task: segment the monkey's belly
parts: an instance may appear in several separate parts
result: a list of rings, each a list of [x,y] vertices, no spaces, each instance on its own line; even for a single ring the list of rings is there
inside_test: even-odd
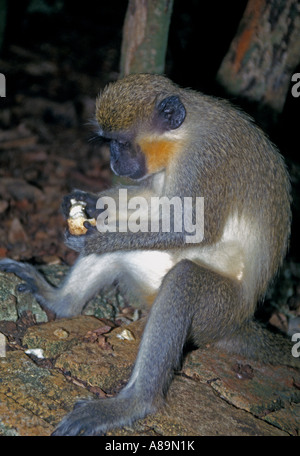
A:
[[[181,259],[189,259],[204,266],[206,266],[213,270],[222,274],[238,280],[242,280],[244,276],[245,264],[244,252],[239,243],[231,241],[232,242],[222,242],[213,246],[204,247],[203,249],[197,248],[193,248],[187,249],[183,254]]]
[[[122,252],[122,266],[128,271],[130,271],[130,275],[145,287],[150,293],[158,290],[164,277],[175,264],[184,259],[188,259],[209,268],[238,280],[243,279],[244,267],[244,256],[240,247],[233,243],[224,243],[223,247],[201,248],[197,247],[185,249],[180,256],[168,252],[154,251],[146,251]]]
[[[140,282],[151,292],[158,290],[161,284],[163,278],[167,273],[175,264],[172,254],[166,252],[154,251],[136,251],[134,252],[129,252],[123,253],[124,257],[124,266],[129,270],[131,275]]]

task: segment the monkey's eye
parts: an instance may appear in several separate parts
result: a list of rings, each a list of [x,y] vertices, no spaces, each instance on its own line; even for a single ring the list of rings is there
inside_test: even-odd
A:
[[[109,146],[111,139],[107,138],[103,136],[97,135],[93,136],[88,140],[91,142],[99,144],[100,146],[103,145],[107,145]]]
[[[103,137],[100,138],[102,144],[105,145],[109,146],[111,142],[111,139]]]
[[[122,148],[128,148],[130,146],[130,142],[128,141],[123,140],[119,140],[117,141]]]

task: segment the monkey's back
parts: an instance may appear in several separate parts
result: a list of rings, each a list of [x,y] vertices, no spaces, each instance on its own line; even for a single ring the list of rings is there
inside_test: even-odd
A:
[[[190,152],[191,160],[194,154],[194,168],[192,180],[196,179],[198,183],[197,195],[204,196],[204,251],[217,242],[218,246],[226,245],[229,251],[239,245],[244,258],[237,261],[244,264],[244,270],[237,273],[237,278],[243,277],[247,287],[255,289],[254,301],[265,293],[267,285],[278,269],[286,253],[290,233],[291,213],[290,183],[287,171],[282,158],[275,146],[271,143],[262,130],[253,123],[251,118],[233,107],[225,101],[200,94],[196,103],[195,93],[185,90],[182,97],[187,109],[187,124],[193,125],[194,131],[190,132],[196,139]],[[240,251],[235,254],[238,259],[241,255]],[[232,259],[233,271],[235,266]]]

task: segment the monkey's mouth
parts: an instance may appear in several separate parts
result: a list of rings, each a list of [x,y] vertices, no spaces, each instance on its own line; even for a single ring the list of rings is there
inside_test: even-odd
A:
[[[126,177],[133,179],[140,179],[144,177],[147,173],[145,164],[143,160],[128,160],[124,163],[123,161],[119,159],[114,160],[110,159],[110,166],[112,170],[117,176],[121,176]]]

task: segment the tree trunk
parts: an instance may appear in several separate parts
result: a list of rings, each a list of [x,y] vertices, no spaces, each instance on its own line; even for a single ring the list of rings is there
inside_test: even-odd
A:
[[[173,0],[129,0],[123,31],[123,38],[121,52],[121,77],[131,73],[162,73],[164,72],[169,26],[173,4]]]
[[[217,79],[229,93],[243,97],[258,104],[276,115],[282,111],[290,84],[292,75],[297,65],[300,61],[300,7],[299,0],[249,0],[237,32],[221,65],[217,75]]]

